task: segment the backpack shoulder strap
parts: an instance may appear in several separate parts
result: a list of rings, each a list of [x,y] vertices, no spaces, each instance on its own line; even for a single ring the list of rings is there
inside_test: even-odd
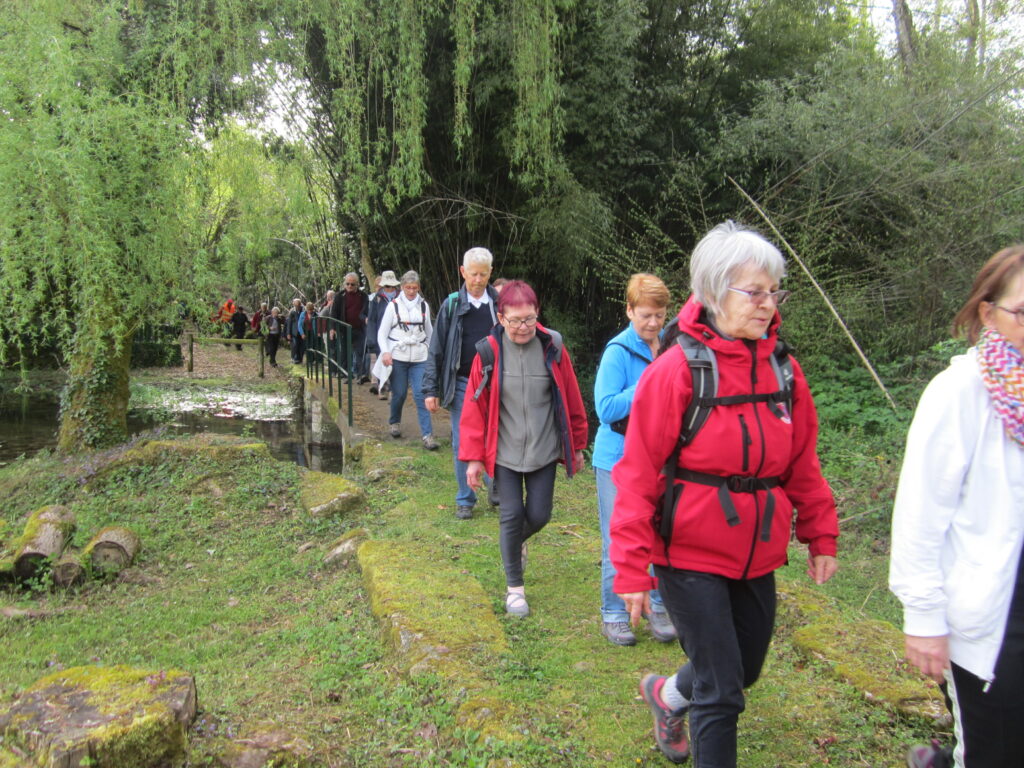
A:
[[[706,422],[714,406],[719,382],[716,354],[708,346],[686,333],[680,333],[676,340],[684,353],[692,376],[693,384],[692,396],[684,415],[678,444],[678,448],[690,443]]]
[[[792,405],[794,385],[794,371],[788,345],[782,339],[778,339],[771,357],[771,365],[778,384],[778,396],[767,404],[774,415],[781,418],[792,414]],[[780,404],[785,404],[785,412],[781,411]]]
[[[495,361],[494,351],[489,342],[489,336],[486,336],[476,342],[475,347],[476,352],[481,360],[483,377],[479,386],[474,393],[473,398],[474,401],[478,400],[484,389],[487,388],[494,367]]]
[[[459,290],[454,292],[450,293],[446,300],[446,307],[449,318],[454,314],[456,305],[457,305],[459,297]]]

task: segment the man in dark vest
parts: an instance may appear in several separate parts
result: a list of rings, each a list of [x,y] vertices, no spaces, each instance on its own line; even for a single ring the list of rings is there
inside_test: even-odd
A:
[[[471,519],[476,496],[466,479],[467,464],[459,460],[459,422],[477,341],[485,337],[497,321],[497,292],[488,285],[492,269],[493,256],[487,248],[475,247],[465,252],[460,272],[465,281],[459,291],[451,295],[438,308],[423,378],[423,390],[426,406],[432,413],[442,406],[450,411],[454,467],[458,488],[455,517],[459,519]],[[490,488],[490,501],[494,505],[496,498],[492,482]]]
[[[363,375],[362,366],[366,323],[369,304],[369,297],[359,289],[359,279],[357,273],[351,272],[344,276],[342,290],[335,295],[330,311],[330,316],[351,326],[351,347],[342,351],[342,364],[350,375],[359,378]],[[342,341],[344,345],[344,335]]]

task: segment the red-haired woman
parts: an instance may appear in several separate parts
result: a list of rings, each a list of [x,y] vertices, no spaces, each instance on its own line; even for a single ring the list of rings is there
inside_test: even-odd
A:
[[[493,363],[487,372],[479,353],[473,361],[460,423],[459,459],[468,463],[467,479],[473,490],[479,490],[485,470],[497,482],[500,511],[500,546],[507,582],[506,611],[513,616],[529,615],[523,578],[525,542],[550,521],[557,463],[563,463],[570,478],[583,464],[582,452],[588,438],[586,414],[575,373],[560,334],[538,323],[539,305],[533,289],[522,280],[505,283],[498,300],[498,323],[482,343],[487,343]]]
[[[970,296],[954,320],[954,329],[975,345],[931,381],[923,393],[910,428],[894,509],[889,586],[903,604],[906,658],[942,685],[955,722],[956,745],[952,752],[931,746],[913,747],[907,761],[914,768],[1001,768],[1024,766],[1024,606],[1024,560],[1020,557],[1024,535],[1024,245],[999,251],[980,269]]]

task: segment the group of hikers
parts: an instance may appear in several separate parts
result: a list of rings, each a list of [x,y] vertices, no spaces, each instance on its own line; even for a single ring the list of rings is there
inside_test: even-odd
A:
[[[633,274],[624,290],[627,325],[603,350],[594,386],[595,411],[600,422],[592,452],[602,544],[601,634],[616,646],[633,646],[643,620],[656,641],[679,641],[687,661],[667,675],[647,674],[640,680],[640,694],[652,713],[657,744],[672,763],[691,758],[697,768],[733,768],[737,762],[737,723],[745,704],[744,690],[758,680],[773,632],[776,606],[775,571],[786,562],[792,535],[807,546],[807,576],[820,586],[837,573],[838,510],[817,456],[817,417],[806,377],[779,337],[785,261],[780,251],[757,231],[727,221],[698,242],[690,261],[690,295],[669,321],[670,292],[662,280],[651,274]],[[1024,522],[1024,245],[1000,250],[982,267],[952,329],[972,344],[926,387],[910,429],[893,514],[890,586],[904,606],[905,658],[941,685],[955,725],[953,745],[915,745],[906,756],[910,768],[1021,768],[1024,764],[1024,697],[1024,564],[1020,558]],[[442,407],[450,411],[456,518],[469,520],[485,487],[499,508],[500,550],[506,580],[505,611],[515,617],[530,615],[525,588],[528,542],[551,518],[556,468],[561,463],[570,477],[582,467],[588,438],[586,411],[569,352],[559,332],[540,323],[541,305],[533,287],[518,279],[491,286],[492,253],[474,247],[463,255],[461,286],[432,315],[415,272],[384,272],[375,296],[359,299],[377,387],[392,383],[391,434],[398,438],[406,387],[412,386],[424,447],[436,450],[429,415]],[[360,378],[370,376],[366,357],[352,368]]]

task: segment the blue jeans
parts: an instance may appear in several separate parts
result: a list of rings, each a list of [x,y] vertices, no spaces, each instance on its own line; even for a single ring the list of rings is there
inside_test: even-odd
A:
[[[345,367],[352,376],[357,378],[362,376],[365,372],[364,361],[365,329],[353,329],[351,332],[352,345],[351,354],[345,355]]]
[[[425,362],[411,363],[397,360],[393,360],[391,376],[389,380],[391,384],[392,392],[389,424],[400,424],[409,385],[411,381],[414,401],[416,405],[421,436],[432,435],[432,425],[429,412],[425,405],[422,389],[422,379],[425,366]]]
[[[616,572],[610,560],[610,523],[617,493],[610,471],[595,467],[598,506],[602,545],[601,576],[601,606],[602,622],[628,622],[630,618],[623,601],[613,590],[613,582]],[[652,590],[650,594],[652,612],[666,612],[659,590]]]
[[[466,480],[466,475],[468,463],[458,459],[460,440],[459,435],[461,414],[468,384],[468,377],[457,377],[454,396],[451,407],[450,414],[454,470],[458,485],[458,492],[456,498],[456,505],[474,507],[477,501],[477,496]],[[489,484],[489,478],[484,474],[484,482]]]

